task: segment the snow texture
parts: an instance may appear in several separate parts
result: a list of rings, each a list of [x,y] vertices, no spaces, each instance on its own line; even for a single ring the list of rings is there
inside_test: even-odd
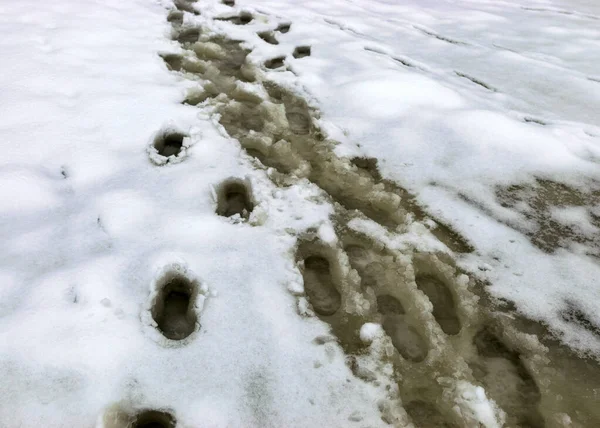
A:
[[[328,244],[337,240],[330,218],[334,207],[314,185],[277,188],[207,112],[180,103],[191,82],[167,70],[159,53],[179,51],[166,18],[171,2],[98,0],[33,2],[25,0],[0,4],[0,52],[5,60],[0,73],[0,134],[4,147],[0,162],[0,344],[0,425],[8,427],[55,427],[102,426],[105,409],[117,405],[127,409],[158,408],[174,413],[182,426],[327,426],[386,426],[378,409],[379,388],[352,375],[341,347],[334,341],[315,340],[329,335],[329,326],[315,318],[302,294],[302,280],[293,255],[297,234],[312,228]],[[591,326],[600,326],[600,269],[590,241],[564,243],[549,250],[534,245],[535,218],[499,203],[498,189],[517,185],[540,190],[540,180],[549,180],[586,194],[598,189],[600,150],[600,8],[584,1],[447,1],[341,0],[301,3],[294,0],[237,0],[235,9],[266,14],[253,22],[253,33],[229,21],[214,21],[213,26],[254,48],[248,59],[257,65],[277,57],[271,78],[298,88],[321,113],[321,128],[340,142],[337,155],[378,157],[381,174],[410,190],[432,215],[448,223],[468,239],[477,251],[460,256],[460,266],[488,281],[492,296],[513,301],[521,313],[544,322],[573,348],[600,356],[599,333],[560,314],[574,305]],[[199,285],[194,332],[181,342],[160,335],[150,311],[163,276],[179,273]],[[487,427],[501,426],[502,413],[479,386],[453,380],[446,386],[459,414]],[[585,236],[596,234],[594,197],[580,204],[554,204],[547,216]],[[246,184],[254,206],[246,215],[217,216],[220,185],[232,180]],[[415,224],[401,237],[384,237],[392,248],[414,247],[446,252],[423,225]],[[177,156],[160,156],[155,139],[172,131],[185,135]],[[232,9],[218,1],[197,2],[199,14],[229,16]],[[280,22],[292,23],[288,32],[278,31],[277,44],[261,43],[255,32],[274,30]],[[362,326],[360,338],[369,343],[382,336],[381,327],[373,323]],[[352,226],[385,235],[373,225],[355,221]]]
[[[284,228],[303,230],[328,220],[329,206],[306,201],[312,190],[293,188],[278,191],[211,120],[199,120],[197,109],[179,104],[186,83],[167,70],[157,52],[173,50],[166,6],[146,1],[86,1],[10,2],[0,5],[0,51],[5,61],[0,76],[3,97],[0,126],[3,145],[0,168],[0,234],[3,244],[0,265],[0,427],[92,427],[105,409],[117,403],[126,408],[168,408],[183,426],[348,426],[348,416],[360,411],[363,423],[382,427],[373,387],[351,376],[339,346],[313,344],[313,338],[327,333],[326,324],[297,316],[295,299],[286,286],[300,280],[292,257],[287,255],[294,242]],[[182,268],[202,285],[207,300],[199,314],[199,328],[184,345],[164,338],[151,325],[148,309],[155,283],[165,272]],[[265,221],[259,228],[216,215],[212,189],[231,177],[249,180],[257,204],[249,223]],[[175,128],[187,133],[185,161],[158,166],[150,161],[147,150],[159,132]],[[292,219],[282,211],[297,213]]]
[[[575,302],[592,326],[600,326],[598,244],[599,223],[591,224],[589,219],[600,205],[600,81],[597,70],[600,63],[600,8],[592,2],[536,1],[513,2],[487,1],[358,1],[302,2],[301,7],[293,0],[239,1],[247,10],[275,14],[294,23],[289,32],[278,36],[278,46],[255,44],[254,58],[284,55],[303,43],[312,46],[311,57],[299,60],[288,57],[290,71],[276,73],[281,82],[297,78],[322,113],[323,127],[342,143],[336,149],[339,156],[368,156],[378,158],[381,174],[414,193],[430,214],[444,221],[467,238],[477,251],[462,257],[461,265],[491,285],[488,289],[496,298],[512,301],[523,315],[547,323],[563,342],[583,352],[600,356],[600,336],[580,324],[569,321],[562,315],[569,302]],[[498,196],[499,189],[517,185],[539,190],[540,179],[568,186],[569,191],[592,194],[583,202],[558,201],[548,214],[571,226],[573,238],[561,239],[565,229],[548,230],[562,245],[535,245],[529,237],[545,231],[530,218],[504,205]]]

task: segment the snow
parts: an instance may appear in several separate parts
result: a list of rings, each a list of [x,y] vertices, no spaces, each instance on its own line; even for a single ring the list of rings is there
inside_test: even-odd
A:
[[[88,0],[75,3],[66,1],[5,3],[0,8],[0,51],[6,60],[0,76],[2,94],[0,133],[4,142],[0,166],[0,235],[4,246],[0,258],[0,342],[0,373],[3,380],[0,409],[0,425],[7,427],[60,427],[93,426],[110,406],[170,409],[184,426],[347,426],[349,417],[359,411],[365,424],[383,426],[375,402],[375,388],[351,376],[338,345],[314,345],[312,340],[328,332],[325,324],[298,316],[294,296],[286,289],[302,282],[289,252],[295,241],[283,228],[303,229],[326,222],[331,207],[306,200],[316,190],[291,188],[278,191],[213,121],[197,119],[197,109],[179,104],[187,84],[166,69],[157,52],[174,50],[164,6],[141,0],[129,2]],[[155,280],[175,265],[200,282],[206,301],[199,308],[201,329],[184,344],[171,345],[149,324],[147,309]],[[249,224],[236,224],[216,215],[211,188],[232,177],[249,180],[258,206]],[[147,151],[156,134],[172,127],[189,135],[183,161],[159,166],[151,162]]]
[[[251,56],[258,62],[274,53],[283,54],[302,44],[312,44],[312,57],[300,60],[288,59],[300,85],[321,111],[321,121],[328,123],[331,137],[345,136],[335,151],[340,156],[369,156],[378,158],[382,174],[414,193],[430,214],[451,225],[475,246],[476,252],[461,259],[464,267],[492,284],[489,290],[495,297],[512,300],[523,315],[543,321],[571,347],[600,356],[600,340],[582,327],[565,321],[559,315],[566,302],[576,300],[594,325],[600,325],[597,307],[600,291],[592,278],[600,276],[598,264],[586,254],[590,248],[576,244],[547,253],[532,245],[527,237],[504,224],[513,223],[519,230],[532,228],[529,220],[500,204],[496,196],[497,187],[533,183],[535,177],[563,183],[574,189],[597,189],[600,176],[598,161],[600,126],[600,86],[593,78],[600,56],[597,21],[600,11],[594,4],[549,2],[519,3],[487,1],[430,2],[346,1],[303,3],[301,9],[292,1],[240,1],[241,6],[289,19],[295,23],[289,33],[280,36],[277,47],[257,45]],[[277,72],[274,78],[289,82],[290,72]],[[590,237],[596,232],[590,225],[577,228]],[[466,75],[493,88],[487,89],[461,76]],[[598,201],[578,210],[587,212],[593,210]],[[479,266],[496,266],[483,272]],[[560,36],[549,36],[560,29]]]
[[[377,338],[383,336],[384,333],[381,325],[373,323],[364,323],[360,330],[360,337],[363,342],[367,343],[371,343]]]
[[[318,320],[303,293],[303,281],[294,256],[296,237],[313,229],[323,243],[339,244],[331,216],[335,209],[318,188],[307,181],[279,189],[207,111],[180,104],[192,83],[167,69],[158,54],[180,50],[165,19],[170,2],[98,0],[35,2],[27,0],[0,5],[0,52],[6,60],[1,72],[0,136],[4,142],[0,165],[0,324],[1,426],[103,426],[106,409],[168,409],[185,426],[385,426],[379,411],[385,385],[366,382],[352,375],[341,347],[330,337],[330,326]],[[378,158],[381,174],[411,191],[430,214],[452,226],[476,248],[474,254],[454,255],[462,268],[488,282],[491,296],[512,301],[522,314],[547,324],[563,343],[597,358],[600,354],[599,336],[561,315],[566,308],[577,307],[593,325],[600,325],[598,261],[588,254],[591,244],[576,243],[547,252],[535,246],[523,231],[534,227],[532,220],[498,202],[498,187],[536,184],[536,178],[563,183],[578,191],[597,190],[600,128],[600,110],[598,6],[584,1],[443,1],[344,0],[299,3],[293,0],[238,0],[236,9],[209,0],[195,4],[201,15],[184,17],[221,31],[253,48],[248,60],[256,64],[283,54],[288,71],[269,71],[269,77],[301,92],[320,112],[319,126],[340,144],[334,149],[340,157],[367,156]],[[195,308],[201,327],[181,342],[167,339],[158,330],[150,312],[161,278],[174,271],[200,285]],[[504,414],[481,386],[450,378],[443,384],[460,418],[489,427],[502,426]],[[434,222],[413,223],[396,235],[367,220],[353,219],[347,227],[375,236],[389,248],[452,253],[431,234]],[[216,216],[219,186],[231,178],[248,184],[255,207],[249,218]],[[550,217],[586,236],[598,235],[592,218],[598,201],[580,205],[549,206]],[[179,157],[161,157],[153,145],[157,137],[172,130],[186,135]],[[382,325],[370,321],[360,327],[360,340],[385,348]],[[238,26],[210,18],[240,11],[259,12],[251,26]],[[262,44],[255,32],[270,30],[283,21],[292,23],[291,32],[277,35],[279,45]],[[296,46],[311,45],[311,56],[302,59],[291,56]]]
[[[460,397],[456,402],[453,410],[468,420],[478,421],[487,428],[494,428],[503,426],[504,418],[502,411],[497,408],[495,403],[487,398],[484,389],[473,385],[464,381],[459,381],[452,385],[449,389],[453,389],[454,394]],[[446,381],[445,378],[442,382]]]

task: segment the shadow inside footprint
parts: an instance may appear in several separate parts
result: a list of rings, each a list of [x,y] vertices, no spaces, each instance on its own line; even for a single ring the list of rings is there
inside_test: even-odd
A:
[[[173,156],[177,156],[180,152],[182,148],[183,141],[186,136],[185,134],[178,132],[170,132],[168,131],[163,133],[156,137],[154,143],[154,147],[158,152],[162,156],[166,157]]]
[[[243,12],[239,14],[240,15],[221,18],[215,18],[215,20],[223,21],[227,21],[232,23],[236,25],[246,25],[250,23],[253,19],[253,15],[247,12]]]
[[[293,57],[296,58],[301,58],[306,57],[311,55],[311,47],[309,46],[300,46],[296,47],[293,53]]]
[[[173,23],[171,24],[180,25],[183,23],[183,16],[184,16],[183,12],[182,12],[178,10],[171,10],[168,15],[167,17],[167,21]]]
[[[378,311],[382,314],[383,318],[382,325],[384,330],[390,337],[394,346],[398,351],[402,357],[410,361],[417,362],[423,361],[427,355],[428,351],[426,344],[420,334],[411,326],[405,320],[405,312],[401,303],[394,297],[390,295],[381,295],[377,297],[377,303]]]
[[[160,55],[166,64],[168,69],[172,71],[180,71],[182,67],[183,62],[183,58],[181,55],[175,54],[162,54]]]
[[[335,314],[341,306],[341,296],[338,290],[334,286],[329,263],[326,259],[320,256],[309,256],[304,261],[304,268],[303,275],[305,291],[314,310],[318,314],[324,316],[329,316]]]
[[[270,44],[274,45],[278,45],[279,43],[272,32],[268,31],[264,32],[261,32],[257,35],[264,41]]]
[[[379,171],[378,165],[378,161],[376,158],[364,157],[355,157],[351,159],[351,163],[357,167],[361,171],[363,171],[370,176],[375,180],[382,180],[382,177]]]
[[[225,5],[232,7],[235,5],[235,0],[222,0],[222,3]]]
[[[280,56],[268,60],[264,62],[264,66],[268,69],[276,69],[284,66],[284,64],[285,56]]]
[[[457,315],[454,299],[449,289],[444,283],[433,276],[429,275],[418,275],[416,278],[416,285],[429,299],[433,306],[433,315],[436,320],[444,332],[449,335],[454,335],[460,332],[461,328],[460,322]]]
[[[283,24],[279,24],[275,30],[281,33],[285,33],[289,32],[291,25],[292,24],[286,23],[281,23]]]
[[[180,42],[181,43],[194,43],[198,41],[200,37],[201,30],[198,28],[188,28],[179,32],[176,38],[176,40]]]
[[[230,217],[237,214],[246,219],[248,218],[253,209],[253,205],[247,184],[240,180],[230,180],[219,186],[218,193],[217,214],[226,217]]]
[[[191,13],[195,15],[199,15],[200,13],[196,10],[194,8],[191,3],[195,2],[192,0],[188,1],[184,0],[175,0],[174,3],[175,6],[179,11]]]
[[[140,413],[136,416],[134,421],[131,425],[131,428],[174,428],[176,425],[176,421],[174,417],[170,414],[165,412],[153,410],[149,410]]]
[[[195,283],[182,276],[175,276],[162,286],[155,299],[151,310],[152,316],[162,334],[169,339],[174,340],[181,340],[193,333],[196,327],[197,317],[194,307],[195,299],[198,291]]]

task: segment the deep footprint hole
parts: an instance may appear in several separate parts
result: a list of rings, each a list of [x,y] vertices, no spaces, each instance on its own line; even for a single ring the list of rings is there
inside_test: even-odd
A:
[[[197,316],[194,307],[195,300],[198,292],[198,288],[196,283],[181,275],[176,274],[169,277],[162,285],[155,299],[151,310],[152,316],[160,332],[167,338],[173,340],[183,340],[195,331],[197,320]]]
[[[275,69],[280,68],[284,66],[285,56],[280,56],[268,60],[264,62],[264,66],[268,69]]]
[[[311,55],[311,47],[309,46],[300,46],[296,47],[293,53],[293,57],[296,58],[301,58],[306,57]]]
[[[133,423],[131,424],[131,428],[174,428],[176,425],[176,419],[170,414],[166,412],[154,410],[148,410],[142,412],[135,416]]]
[[[279,24],[275,30],[281,33],[285,33],[289,32],[291,25],[290,23],[281,23],[283,24]]]
[[[222,0],[222,3],[227,6],[233,7],[235,4],[235,0]]]
[[[249,23],[253,20],[253,16],[250,13],[246,12],[242,12],[239,16],[239,25],[245,25]]]
[[[164,61],[167,66],[168,69],[172,71],[180,71],[182,67],[183,62],[183,58],[181,55],[177,54],[160,54],[161,57]]]
[[[176,156],[181,152],[183,145],[183,140],[188,136],[180,132],[172,131],[167,131],[158,135],[155,139],[154,143],[154,147],[160,155],[165,157]]]
[[[268,31],[264,32],[258,33],[258,36],[264,41],[270,44],[274,45],[278,45],[279,43],[272,32]]]
[[[247,12],[242,12],[239,14],[240,15],[221,18],[215,18],[216,20],[223,21],[227,21],[232,23],[236,25],[246,25],[253,21],[253,16],[251,13]]]
[[[168,15],[167,17],[167,21],[173,24],[180,25],[182,25],[183,21],[183,17],[184,15],[182,11],[178,10],[171,10]]]
[[[230,180],[219,186],[217,193],[217,213],[222,216],[229,217],[236,215],[236,214],[245,219],[247,219],[251,213],[254,207],[249,186],[241,180]]]
[[[175,0],[174,3],[175,6],[179,11],[191,13],[195,15],[199,15],[200,14],[196,9],[195,11],[194,7],[190,4],[194,2],[194,0],[190,1],[182,0]]]

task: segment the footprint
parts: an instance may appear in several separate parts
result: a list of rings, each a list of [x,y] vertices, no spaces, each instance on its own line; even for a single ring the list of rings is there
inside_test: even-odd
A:
[[[181,152],[183,141],[188,135],[178,132],[165,131],[156,137],[154,143],[154,147],[160,155],[165,157],[176,156]]]
[[[272,32],[268,31],[258,33],[258,36],[264,41],[270,44],[274,45],[278,45],[279,43]]]
[[[161,58],[163,59],[166,64],[168,69],[172,71],[180,71],[182,67],[183,62],[183,58],[181,55],[175,54],[160,54]]]
[[[309,46],[300,46],[296,47],[293,53],[293,57],[296,58],[301,58],[306,57],[311,55],[311,47]]]
[[[390,295],[381,295],[377,297],[377,306],[378,310],[383,316],[382,326],[384,330],[390,337],[394,346],[398,351],[402,357],[410,361],[417,362],[423,361],[427,355],[428,351],[426,344],[419,333],[405,321],[405,312],[401,303],[394,297]]]
[[[292,108],[290,109],[286,108],[286,116],[290,129],[294,134],[301,135],[305,135],[309,134],[311,126],[311,121],[310,116],[301,110],[302,109]]]
[[[200,28],[196,28],[187,28],[180,31],[177,35],[176,40],[183,44],[184,43],[194,43],[198,41],[200,37],[201,32]]]
[[[245,25],[249,24],[253,19],[253,15],[248,12],[242,12],[239,14],[240,15],[221,18],[215,18],[215,20],[223,21],[227,21],[232,23],[236,25]]]
[[[165,411],[159,410],[143,410],[136,412],[121,408],[118,404],[108,409],[104,414],[102,426],[106,428],[174,428],[177,424],[175,417],[171,414]]]
[[[182,11],[178,10],[171,10],[168,15],[167,17],[167,21],[173,24],[180,25],[184,24],[183,23],[183,17],[184,15]]]
[[[379,282],[384,281],[385,267],[379,261],[373,261],[371,252],[359,245],[349,245],[345,247],[345,251],[348,255],[351,266],[357,271],[361,279],[361,288],[364,290],[370,287],[372,288],[376,288]]]
[[[196,10],[195,10],[191,4],[194,0],[190,1],[182,0],[175,0],[174,3],[175,6],[179,11],[191,13],[195,15],[199,15],[200,13]]]
[[[429,275],[417,275],[416,280],[416,285],[429,299],[433,306],[433,315],[436,320],[444,332],[449,335],[454,335],[460,332],[461,325],[457,315],[454,299],[450,290],[444,283],[433,276]]]
[[[229,134],[237,138],[248,134],[252,131],[261,132],[264,127],[266,122],[261,109],[256,105],[249,103],[231,102],[221,109],[222,115],[221,123]]]
[[[359,170],[363,171],[376,181],[382,180],[382,177],[379,171],[378,166],[378,161],[376,158],[364,157],[355,157],[351,159],[351,163],[356,166]]]
[[[241,180],[230,180],[218,187],[217,194],[217,214],[226,217],[230,217],[237,214],[246,219],[248,218],[253,209],[253,204],[251,198],[251,194],[246,183]]]
[[[281,23],[283,24],[279,24],[275,31],[277,31],[281,33],[285,33],[289,32],[291,25],[290,23]]]
[[[341,308],[341,295],[334,285],[329,262],[323,257],[316,255],[312,255],[304,258],[304,264],[303,275],[305,291],[314,310],[318,314],[324,316],[329,316],[334,314]]]
[[[455,428],[456,425],[445,421],[441,413],[431,404],[421,400],[413,400],[403,407],[411,418],[414,424],[419,428]]]
[[[165,337],[172,340],[183,340],[196,330],[197,316],[194,308],[196,297],[198,293],[197,284],[180,275],[176,275],[162,285],[152,305],[151,313],[154,320],[157,324],[158,328]]]
[[[483,329],[474,338],[474,344],[480,357],[479,361],[471,365],[474,375],[484,386],[488,394],[507,414],[507,426],[517,426],[533,428],[543,428],[545,424],[537,406],[541,399],[541,395],[536,383],[521,361],[519,353],[511,350],[488,329]]]
[[[131,425],[127,425],[133,428],[174,428],[176,425],[176,419],[170,414],[166,412],[153,410],[148,410],[143,412],[142,412],[135,416],[135,419]]]
[[[227,6],[233,7],[235,4],[235,0],[222,0],[222,3]]]
[[[264,62],[265,67],[269,69],[276,69],[284,66],[284,64],[285,56],[280,56],[268,60]]]

